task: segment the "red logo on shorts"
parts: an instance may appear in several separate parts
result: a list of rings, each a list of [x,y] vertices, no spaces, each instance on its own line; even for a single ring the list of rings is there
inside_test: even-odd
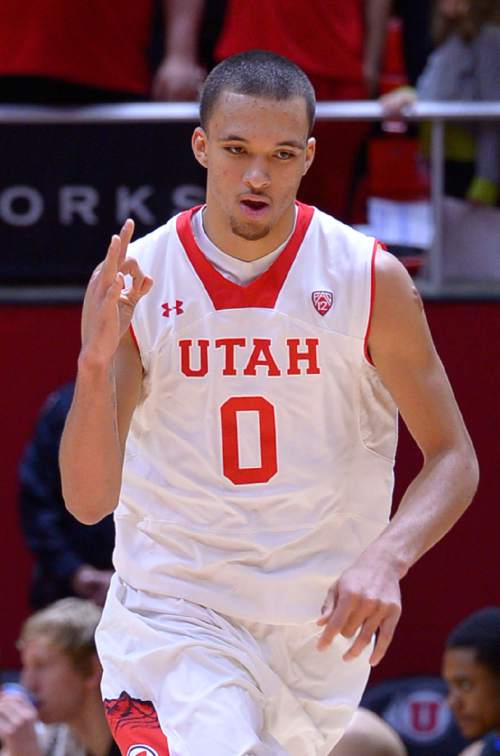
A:
[[[118,699],[104,699],[105,712],[114,738],[122,753],[128,756],[164,756],[169,756],[169,751],[167,739],[160,726],[156,711],[152,702],[133,698],[123,691]]]
[[[312,301],[315,308],[319,314],[323,316],[331,309],[333,302],[333,293],[330,291],[314,291],[312,294]]]

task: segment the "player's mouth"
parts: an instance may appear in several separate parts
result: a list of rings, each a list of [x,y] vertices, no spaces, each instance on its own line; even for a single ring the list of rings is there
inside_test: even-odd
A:
[[[250,196],[246,196],[240,199],[239,205],[242,212],[247,218],[258,220],[265,216],[269,209],[270,203],[268,199],[257,195]]]

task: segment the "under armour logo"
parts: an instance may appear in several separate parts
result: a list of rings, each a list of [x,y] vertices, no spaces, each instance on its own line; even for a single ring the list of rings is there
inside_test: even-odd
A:
[[[182,307],[183,301],[177,299],[175,305],[169,305],[168,302],[161,305],[163,309],[162,315],[165,317],[169,317],[171,312],[175,311],[176,316],[177,315],[183,314],[184,311]]]

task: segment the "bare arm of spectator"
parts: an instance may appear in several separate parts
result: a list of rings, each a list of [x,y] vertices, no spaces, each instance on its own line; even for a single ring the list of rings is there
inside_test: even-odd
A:
[[[199,89],[206,72],[199,64],[198,57],[199,30],[204,7],[204,0],[164,0],[165,32],[165,56],[157,71],[153,82],[152,91],[153,98],[157,100],[178,101],[193,100],[197,98]]]
[[[82,564],[76,571],[72,577],[71,584],[72,589],[76,596],[89,599],[99,606],[103,607],[113,572],[110,570],[99,569],[87,564]]]
[[[392,0],[365,0],[365,41],[363,65],[363,74],[369,97],[373,97],[377,95],[381,63],[385,45],[388,20],[392,4]]]

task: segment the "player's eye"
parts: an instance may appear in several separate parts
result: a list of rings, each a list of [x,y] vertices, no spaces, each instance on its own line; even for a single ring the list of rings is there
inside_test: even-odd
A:
[[[290,151],[286,150],[281,150],[276,153],[276,157],[281,160],[288,160],[294,157],[294,153]]]
[[[243,147],[236,145],[227,145],[223,148],[231,154],[236,155],[242,154],[244,151]]]

